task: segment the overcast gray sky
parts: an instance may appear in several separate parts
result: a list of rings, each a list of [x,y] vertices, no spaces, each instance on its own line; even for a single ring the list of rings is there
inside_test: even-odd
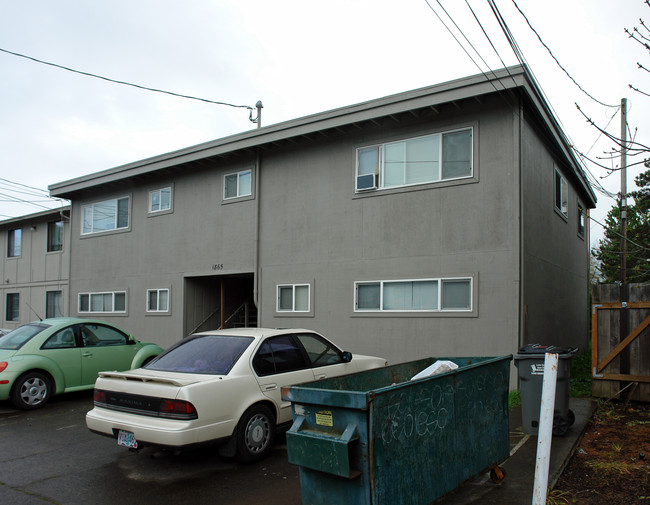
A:
[[[275,0],[95,0],[31,0],[27,2],[0,0],[0,48],[96,75],[210,100],[253,107],[259,99],[264,103],[262,122],[266,125],[499,68],[518,63],[486,0]],[[0,52],[0,220],[32,213],[59,205],[34,196],[23,185],[46,190],[48,185],[254,128],[247,109],[216,105],[133,88],[82,75]],[[637,140],[648,145],[650,132],[649,98],[630,89],[629,83],[650,92],[650,74],[637,66],[637,61],[650,66],[650,54],[623,32],[638,26],[640,17],[650,21],[650,8],[641,0],[515,0],[563,67],[586,91],[601,102],[618,106],[622,97],[629,98],[628,122],[633,134],[638,127]],[[566,132],[578,150],[595,158],[615,148],[576,109],[577,102],[590,118],[616,136],[620,134],[618,108],[600,105],[583,93],[556,64],[510,0],[494,0]],[[588,163],[592,176],[613,193],[620,191],[620,175]],[[598,209],[591,216],[602,222],[615,200],[598,192]],[[628,187],[632,190],[639,167],[629,170]],[[591,223],[592,237],[601,234],[600,226]],[[441,17],[464,48],[453,37],[436,15]],[[619,160],[602,162],[618,168]],[[499,53],[494,51],[483,30]]]

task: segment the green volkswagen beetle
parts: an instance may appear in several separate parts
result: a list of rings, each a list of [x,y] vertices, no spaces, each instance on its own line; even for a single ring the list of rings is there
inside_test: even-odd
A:
[[[140,342],[114,325],[98,320],[74,318],[52,318],[26,324],[0,337],[0,401],[9,399],[17,408],[27,410],[43,407],[54,394],[92,389],[100,371],[121,371],[138,368],[162,352],[162,348],[155,344]]]

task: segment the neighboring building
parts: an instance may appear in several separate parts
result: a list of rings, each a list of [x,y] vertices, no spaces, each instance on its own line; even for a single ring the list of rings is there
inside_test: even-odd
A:
[[[195,330],[234,325],[233,312],[248,309],[248,324],[275,327],[304,327],[320,331],[353,352],[382,355],[393,363],[428,356],[513,354],[523,343],[538,342],[585,347],[588,339],[588,209],[595,207],[595,197],[552,112],[525,67],[520,66],[411,91],[258,129],[50,186],[51,195],[72,200],[71,231],[70,314],[91,315],[113,320],[137,336],[167,346]]]
[[[69,227],[70,207],[42,212],[0,222],[0,246],[3,252],[0,293],[0,307],[2,311],[2,328],[13,329],[28,322],[47,317],[68,315],[70,250],[70,232]]]

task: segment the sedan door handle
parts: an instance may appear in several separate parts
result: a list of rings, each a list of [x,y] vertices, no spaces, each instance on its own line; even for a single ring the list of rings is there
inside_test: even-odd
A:
[[[327,378],[327,375],[325,374],[317,374],[316,376],[315,374],[315,379],[318,380],[322,380]]]
[[[82,355],[82,357],[91,357],[93,354],[90,352],[83,352]]]
[[[277,384],[268,384],[264,385],[264,391],[269,391],[277,389]]]

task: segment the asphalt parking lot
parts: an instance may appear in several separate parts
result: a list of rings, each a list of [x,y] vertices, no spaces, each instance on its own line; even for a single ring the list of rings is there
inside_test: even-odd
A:
[[[32,411],[18,411],[8,402],[0,402],[0,504],[7,505],[59,504],[63,505],[166,504],[248,505],[255,502],[270,505],[301,505],[298,467],[288,464],[284,436],[277,437],[274,449],[266,460],[248,465],[242,465],[230,459],[220,457],[213,447],[176,454],[146,448],[137,453],[118,446],[116,441],[93,434],[85,427],[85,413],[92,408],[92,391],[56,396],[45,408]]]

